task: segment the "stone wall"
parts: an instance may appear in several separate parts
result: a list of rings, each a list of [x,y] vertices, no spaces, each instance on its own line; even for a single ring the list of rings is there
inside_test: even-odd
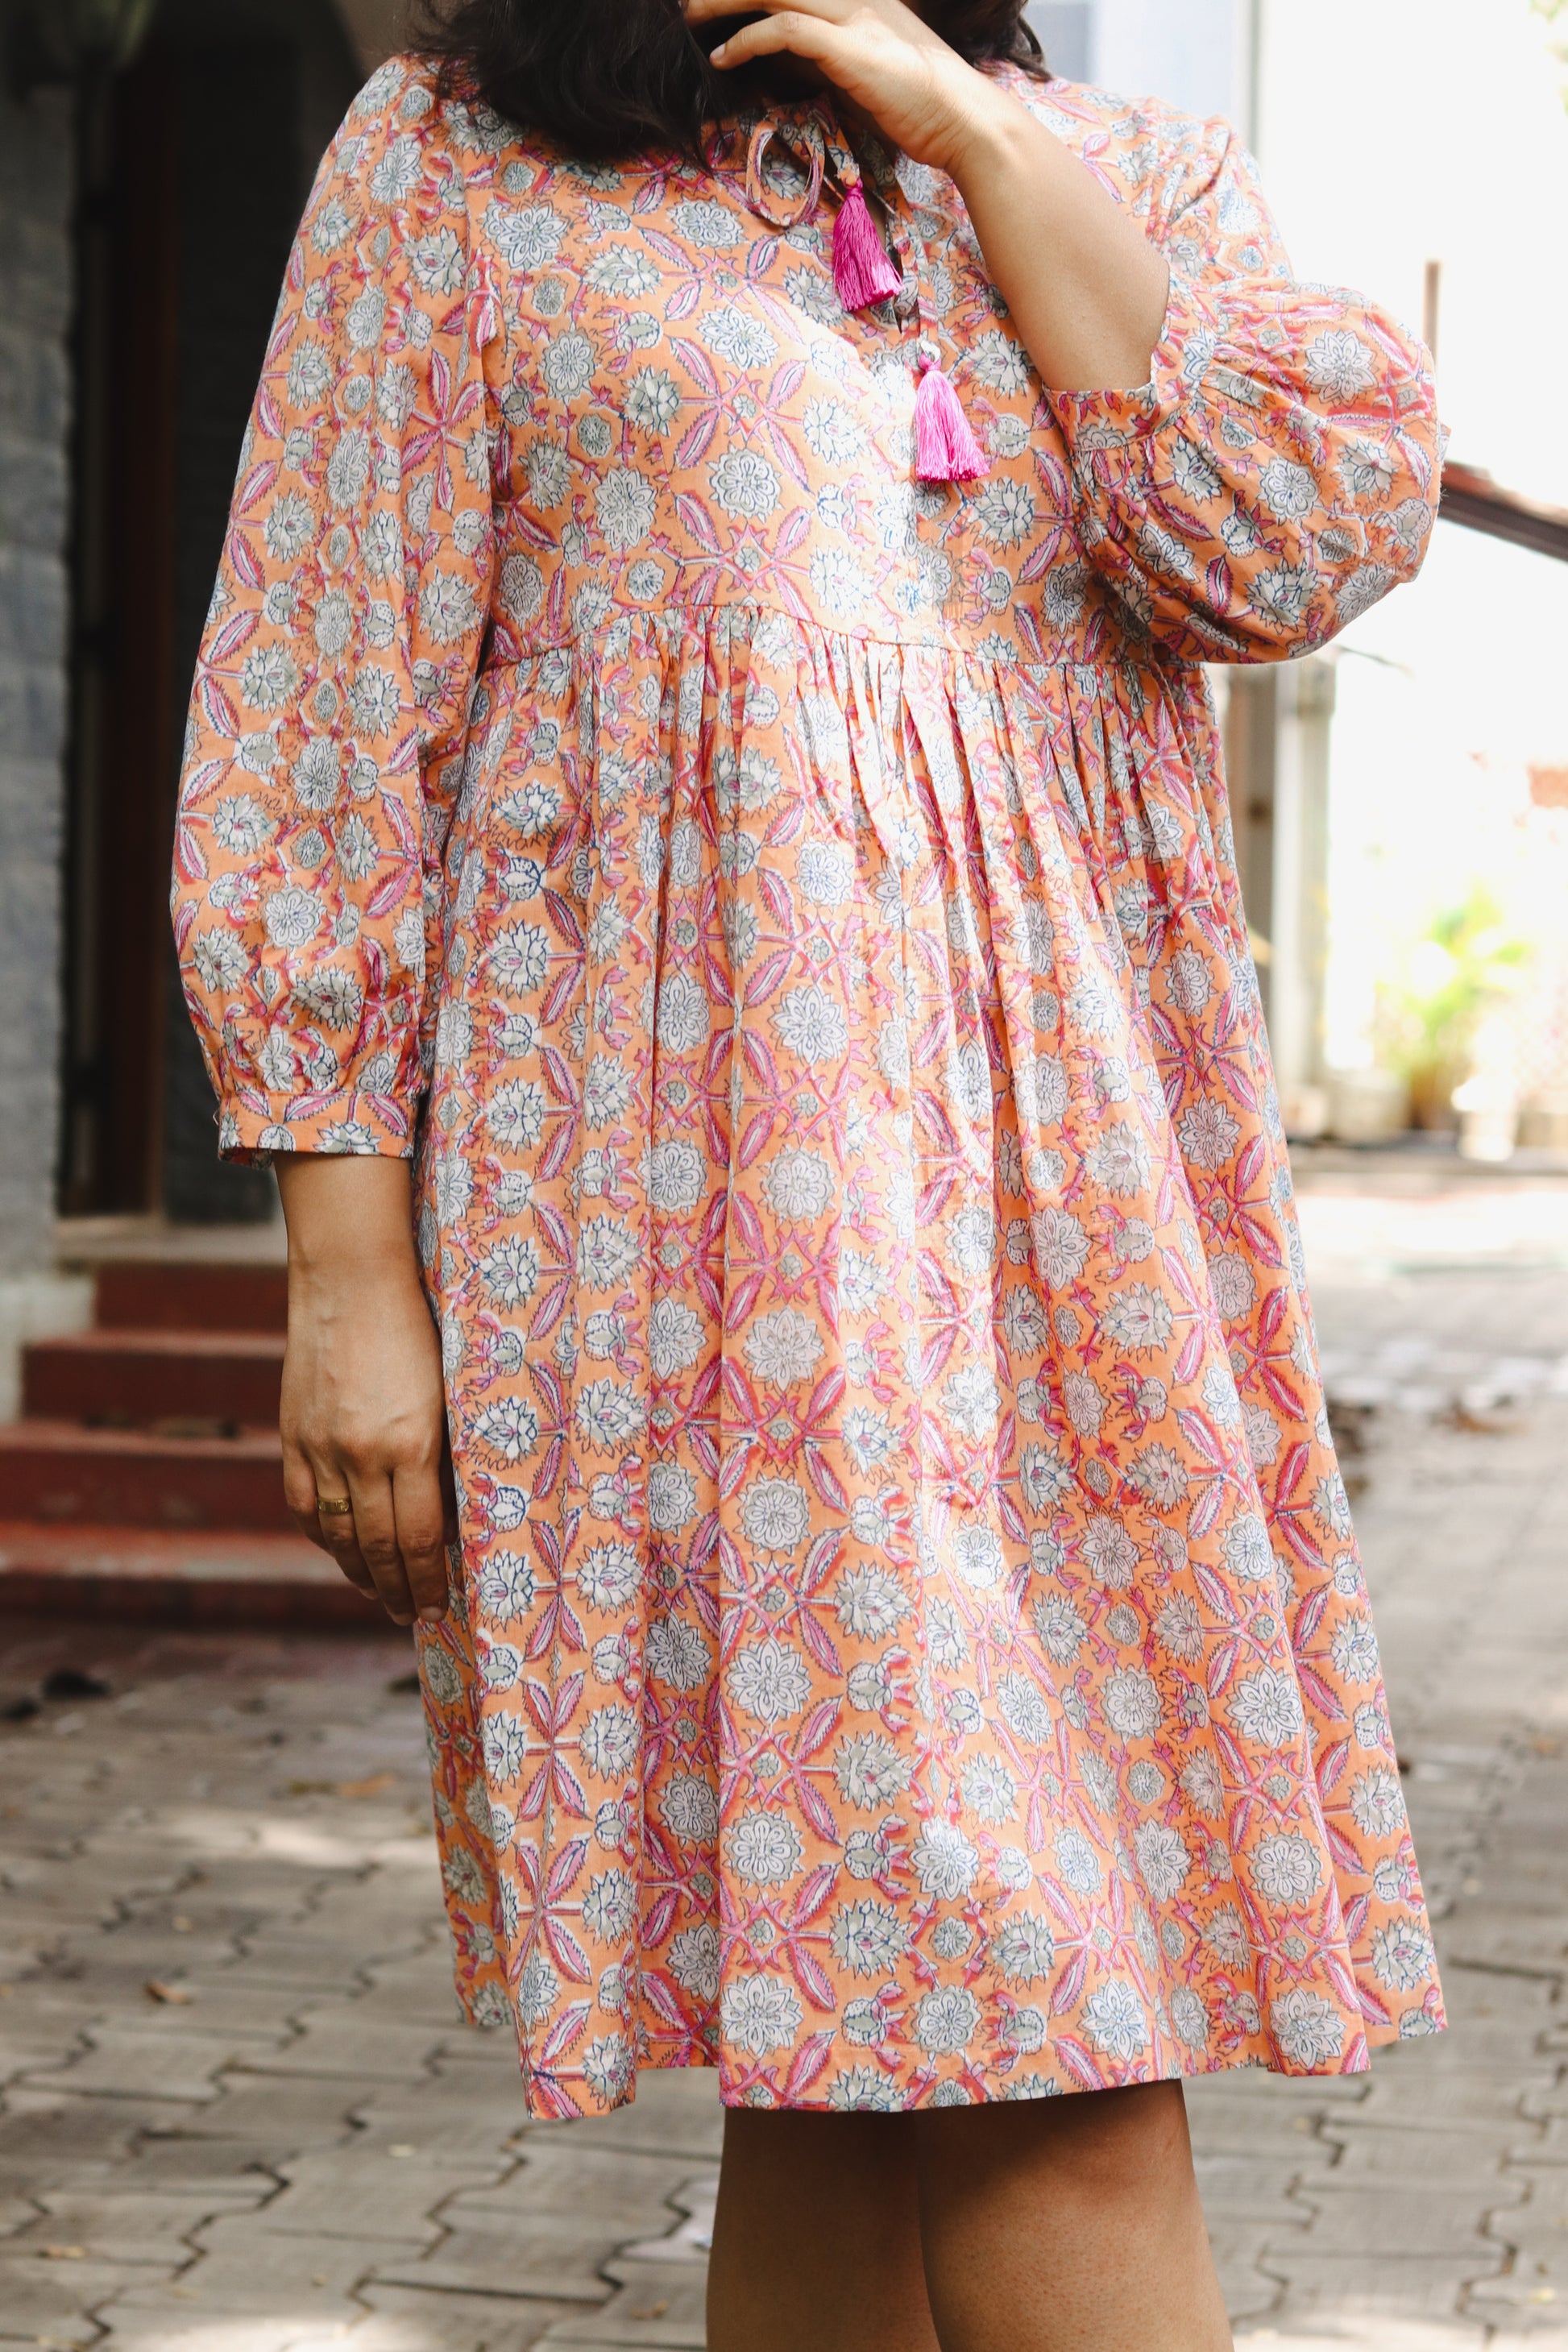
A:
[[[46,1273],[51,1264],[58,1114],[68,605],[67,556],[69,508],[72,115],[68,95],[48,89],[18,103],[0,83],[0,1280]]]

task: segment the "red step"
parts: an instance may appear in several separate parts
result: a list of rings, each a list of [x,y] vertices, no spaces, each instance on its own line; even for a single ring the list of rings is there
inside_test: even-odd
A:
[[[0,1425],[0,1514],[6,1519],[163,1528],[226,1528],[268,1532],[297,1532],[283,1502],[280,1441],[275,1429],[244,1428],[237,1437],[157,1435],[145,1431],[88,1429],[78,1423],[43,1419]]]
[[[270,1425],[278,1420],[284,1339],[267,1332],[112,1328],[90,1330],[31,1344],[24,1352],[23,1412],[28,1416],[144,1426],[171,1419],[208,1420],[217,1423]]]
[[[0,1616],[60,1617],[79,1624],[112,1621],[270,1631],[396,1633],[378,1605],[363,1600],[325,1556],[300,1538],[255,1534],[190,1534],[110,1526],[52,1528],[0,1522]]]
[[[285,1333],[287,1327],[287,1269],[281,1265],[179,1260],[128,1259],[102,1263],[97,1269],[95,1287],[96,1318],[99,1327],[185,1331]]]

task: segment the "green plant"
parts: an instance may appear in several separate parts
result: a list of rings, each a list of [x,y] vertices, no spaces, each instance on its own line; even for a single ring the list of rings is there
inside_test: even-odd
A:
[[[1442,1123],[1453,1087],[1468,1074],[1477,1035],[1484,1018],[1519,987],[1532,952],[1530,943],[1510,932],[1498,903],[1486,889],[1478,887],[1460,904],[1443,910],[1407,953],[1400,972],[1379,985],[1375,1031],[1378,1059],[1408,1078],[1421,1124]]]
[[[1532,12],[1554,25],[1568,16],[1568,0],[1531,0]],[[1568,66],[1568,42],[1560,42],[1553,45],[1552,53],[1561,63]],[[1563,85],[1563,103],[1568,106],[1568,85]]]

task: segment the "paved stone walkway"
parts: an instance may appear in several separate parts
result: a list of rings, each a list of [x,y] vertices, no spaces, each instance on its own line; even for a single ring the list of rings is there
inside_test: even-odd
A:
[[[523,2128],[510,2049],[456,2023],[426,1816],[419,1716],[399,1642],[183,1639],[11,1626],[0,1640],[0,1704],[39,1702],[0,1726],[0,2343],[132,2352],[521,2352],[526,2346],[700,2347],[704,2255],[720,2137],[711,2076],[649,2074],[632,2110],[574,2126]],[[1493,2346],[1568,2352],[1568,1185],[1414,1183],[1328,1176],[1302,1200],[1309,1251],[1381,1627],[1412,1812],[1436,1916],[1454,2031],[1380,2056],[1370,2079],[1301,2083],[1224,2075],[1190,2093],[1205,2201],[1239,2337],[1299,2352],[1437,2352]],[[40,1697],[59,1667],[90,1670],[110,1693]]]

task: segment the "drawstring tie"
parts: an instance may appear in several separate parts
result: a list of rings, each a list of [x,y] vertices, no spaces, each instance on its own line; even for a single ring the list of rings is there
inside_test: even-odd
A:
[[[833,233],[833,277],[837,296],[845,311],[857,312],[900,292],[906,279],[887,251],[867,204],[858,161],[847,144],[827,133],[816,111],[801,120],[783,121],[764,117],[753,126],[748,142],[745,180],[747,205],[771,226],[783,229],[795,226],[816,209],[829,162],[842,193]],[[966,481],[983,477],[990,470],[950,379],[941,366],[935,327],[913,238],[910,236],[909,273],[917,288],[921,331],[916,352],[919,375],[914,407],[914,473],[924,481]],[[767,150],[776,136],[805,171],[805,186],[798,192],[770,187],[763,173]]]

